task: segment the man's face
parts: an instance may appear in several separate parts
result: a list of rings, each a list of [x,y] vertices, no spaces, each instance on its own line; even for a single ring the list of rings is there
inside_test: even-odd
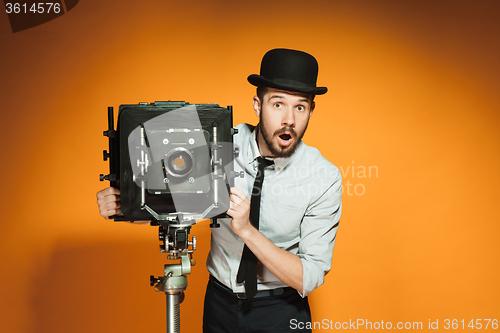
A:
[[[260,117],[259,130],[257,139],[261,155],[271,157],[288,157],[292,155],[297,147],[303,136],[307,127],[309,119],[315,106],[311,99],[311,95],[272,88],[268,88],[261,101],[256,95],[253,101],[256,114]]]

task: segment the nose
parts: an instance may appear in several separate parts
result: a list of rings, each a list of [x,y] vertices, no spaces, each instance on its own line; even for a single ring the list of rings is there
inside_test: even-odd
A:
[[[284,112],[283,113],[282,120],[282,124],[280,125],[290,127],[292,128],[295,127],[295,115],[293,110],[289,109]]]

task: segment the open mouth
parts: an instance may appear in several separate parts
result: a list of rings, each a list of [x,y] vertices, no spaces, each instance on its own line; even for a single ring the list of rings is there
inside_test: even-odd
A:
[[[291,134],[287,133],[283,133],[278,136],[278,140],[281,146],[289,146],[291,143],[293,138]]]
[[[279,136],[282,140],[287,141],[291,139],[291,135],[286,133],[280,135]]]

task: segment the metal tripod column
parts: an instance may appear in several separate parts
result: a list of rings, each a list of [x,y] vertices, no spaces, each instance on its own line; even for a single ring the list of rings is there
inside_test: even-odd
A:
[[[180,332],[180,294],[166,294],[167,302],[167,332],[178,333]]]
[[[183,292],[187,287],[187,277],[182,274],[189,274],[191,266],[187,255],[181,257],[181,264],[175,264],[165,265],[165,274],[164,287],[162,291],[164,291],[166,295],[166,305],[167,333],[180,333],[180,303],[182,303],[184,296]]]
[[[166,296],[166,315],[167,333],[180,333],[180,305],[184,299],[184,295],[183,291],[187,288],[187,276],[191,271],[191,265],[190,260],[186,252],[180,256],[181,262],[180,264],[169,264],[165,265],[165,276],[157,278],[152,277],[152,282],[156,282],[155,290],[159,292],[165,292]]]

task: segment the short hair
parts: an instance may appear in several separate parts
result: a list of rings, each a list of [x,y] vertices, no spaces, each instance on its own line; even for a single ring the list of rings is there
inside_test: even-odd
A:
[[[263,101],[263,98],[264,96],[267,92],[269,87],[265,86],[258,86],[256,92],[257,96],[262,104]]]
[[[258,86],[256,92],[256,94],[259,99],[262,104],[263,102],[264,95],[268,92],[269,87],[267,86]],[[311,99],[311,103],[314,102],[315,94],[309,94]]]

